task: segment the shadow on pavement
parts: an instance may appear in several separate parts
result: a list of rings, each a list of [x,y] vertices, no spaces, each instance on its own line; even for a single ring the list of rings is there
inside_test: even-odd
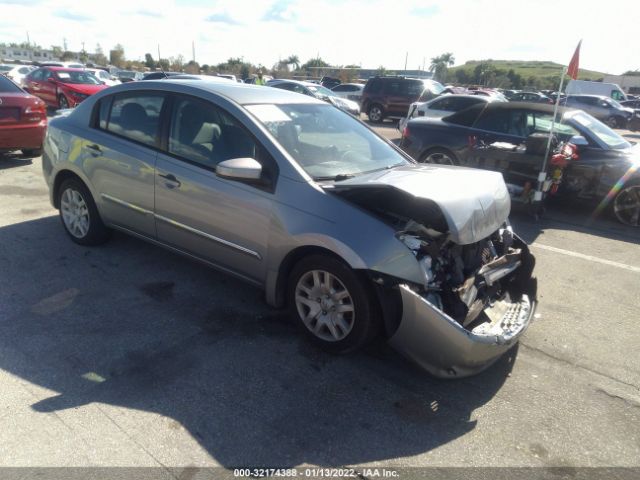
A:
[[[54,412],[96,402],[161,414],[177,421],[223,466],[272,465],[283,467],[306,463],[330,466],[358,464],[420,454],[452,441],[475,428],[474,410],[491,400],[507,378],[518,350],[514,349],[482,375],[458,381],[439,381],[428,376],[384,346],[349,356],[329,356],[309,344],[284,313],[269,309],[262,300],[262,293],[229,277],[138,240],[117,233],[109,244],[93,249],[77,246],[67,238],[55,216],[0,228],[0,259],[4,259],[0,281],[0,369],[58,393],[31,405],[36,412]],[[140,437],[153,434],[146,424],[134,424],[129,416],[128,432]]]
[[[16,152],[10,153],[0,153],[0,170],[17,167],[20,167],[32,164],[32,158]]]

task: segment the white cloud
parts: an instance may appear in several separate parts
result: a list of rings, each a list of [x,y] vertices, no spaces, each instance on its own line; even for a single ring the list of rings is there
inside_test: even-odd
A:
[[[582,38],[581,67],[615,73],[640,68],[640,60],[633,55],[637,49],[637,20],[640,16],[640,2],[633,0],[619,0],[611,13],[599,14],[586,2],[575,0],[540,0],[524,4],[510,0],[469,0],[456,2],[413,0],[269,0],[259,3],[248,0],[110,0],[106,8],[104,1],[36,0],[0,0],[3,27],[0,31],[0,42],[18,42],[26,40],[25,31],[29,31],[31,40],[43,46],[61,45],[65,37],[70,49],[79,50],[83,41],[89,51],[99,41],[106,52],[117,43],[124,45],[127,58],[139,59],[150,51],[155,57],[159,43],[162,55],[191,57],[191,41],[195,40],[197,61],[214,65],[233,56],[270,66],[280,58],[296,53],[303,62],[317,55],[334,64],[361,64],[367,68],[383,65],[389,69],[402,69],[408,51],[408,68],[416,68],[442,52],[453,52],[458,64],[471,59],[506,59],[549,60],[567,64],[578,41]]]

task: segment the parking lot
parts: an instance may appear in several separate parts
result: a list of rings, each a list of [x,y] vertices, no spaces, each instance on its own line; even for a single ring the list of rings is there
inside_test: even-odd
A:
[[[453,381],[435,380],[383,345],[375,345],[362,354],[335,357],[319,351],[305,339],[284,313],[267,308],[259,290],[157,247],[118,233],[102,248],[83,248],[69,241],[50,203],[39,160],[10,154],[0,157],[0,466],[150,466],[173,467],[302,466],[538,466],[545,467],[640,466],[640,344],[638,298],[640,287],[640,233],[608,218],[591,218],[588,207],[554,205],[539,222],[516,209],[511,217],[516,231],[530,243],[536,258],[540,301],[536,320],[518,346],[487,371],[475,377]],[[400,136],[393,123],[375,128],[389,139]]]

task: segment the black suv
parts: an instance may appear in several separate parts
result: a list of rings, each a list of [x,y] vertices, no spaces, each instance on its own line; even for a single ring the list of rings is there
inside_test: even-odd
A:
[[[397,76],[377,76],[369,79],[364,87],[361,100],[361,110],[366,112],[371,122],[377,123],[381,122],[387,117],[394,117],[401,118],[406,116],[412,103],[418,101],[428,101],[444,92],[444,87],[438,82],[428,79],[420,79]]]

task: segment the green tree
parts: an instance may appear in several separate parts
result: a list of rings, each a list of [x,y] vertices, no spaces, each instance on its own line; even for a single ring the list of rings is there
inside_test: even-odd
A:
[[[455,63],[455,59],[452,53],[448,52],[435,57],[431,58],[431,64],[428,71],[433,72],[435,80],[446,81],[447,77],[447,71],[449,67]]]
[[[124,48],[121,44],[117,44],[110,52],[109,60],[111,64],[119,68],[124,67],[125,63],[125,55]]]
[[[97,43],[95,50],[95,53],[91,56],[95,64],[98,65],[106,66],[108,62],[108,60],[104,54],[104,52],[100,44],[101,43]]]
[[[183,55],[180,54],[176,57],[170,57],[170,69],[177,72],[182,72],[184,64],[184,59]]]
[[[150,53],[146,53],[145,56],[145,66],[152,70],[155,70],[156,66],[156,63],[153,57]]]
[[[387,71],[385,67],[381,65],[380,65],[376,71],[376,75],[381,76],[383,76],[387,74]]]
[[[54,57],[58,59],[62,58],[63,50],[60,46],[56,46],[52,45],[51,48]],[[13,44],[10,46],[14,46]]]
[[[317,58],[311,59],[301,66],[301,69],[306,70],[307,70],[311,68],[323,68],[328,67],[331,65],[319,57]]]
[[[200,72],[200,67],[198,63],[192,60],[186,64],[185,68],[185,72],[191,74],[199,74]]]
[[[286,58],[283,62],[288,66],[293,66],[293,70],[299,70],[300,66],[300,61],[298,56],[296,55],[290,55],[290,56]]]

